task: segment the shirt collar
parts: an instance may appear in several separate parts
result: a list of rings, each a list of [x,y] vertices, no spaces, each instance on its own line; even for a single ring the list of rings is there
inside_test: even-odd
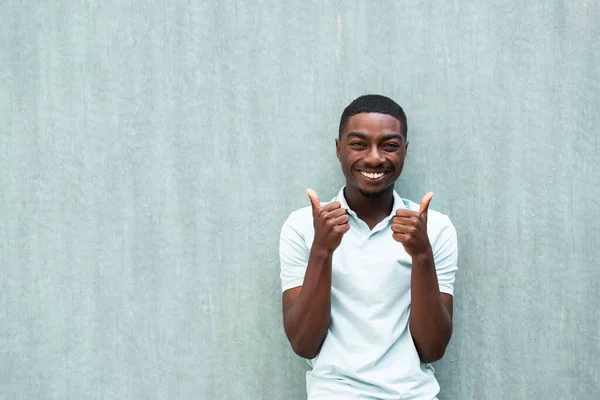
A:
[[[389,216],[384,219],[389,220],[394,216],[397,209],[406,209],[407,207],[402,198],[398,194],[394,189],[393,194],[393,206],[391,212]],[[347,210],[349,214],[357,218],[356,213],[351,209],[347,203],[344,193],[346,186],[343,186],[338,193],[338,194],[334,201],[338,201],[341,205],[341,207]]]

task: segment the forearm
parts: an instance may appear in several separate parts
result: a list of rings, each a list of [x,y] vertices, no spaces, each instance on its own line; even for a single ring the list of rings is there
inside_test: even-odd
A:
[[[410,328],[414,343],[423,362],[431,362],[439,360],[443,355],[450,339],[452,330],[452,324],[451,317],[443,302],[439,289],[433,256],[430,252],[425,255],[413,258],[411,281],[411,297]]]
[[[332,255],[326,251],[312,248],[302,288],[294,304],[287,314],[284,323],[287,336],[295,352],[302,357],[309,359],[316,357],[327,332],[330,323],[331,301],[331,269]]]

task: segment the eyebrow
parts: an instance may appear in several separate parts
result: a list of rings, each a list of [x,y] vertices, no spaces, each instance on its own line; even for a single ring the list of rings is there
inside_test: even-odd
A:
[[[395,133],[390,133],[392,134],[388,134],[384,135],[382,139],[385,140],[394,139],[403,140],[404,138],[401,134]]]
[[[359,132],[351,132],[347,134],[348,139],[349,138],[352,137],[356,137],[362,139],[367,139],[367,135],[364,134]]]
[[[391,134],[387,134],[382,137],[382,140],[387,140],[394,139],[403,140],[404,138],[401,134],[395,133],[389,133]],[[368,136],[363,133],[359,132],[351,132],[347,134],[347,138],[354,137],[362,139],[368,139]]]

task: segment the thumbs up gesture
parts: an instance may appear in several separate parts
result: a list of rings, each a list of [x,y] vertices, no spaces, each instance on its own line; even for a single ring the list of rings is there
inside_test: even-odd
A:
[[[313,246],[326,252],[331,255],[340,244],[343,236],[350,228],[349,221],[349,217],[344,209],[339,202],[333,202],[321,207],[319,199],[315,191],[311,189],[306,190],[312,206],[314,228],[315,232]]]
[[[427,233],[427,217],[429,204],[434,194],[429,192],[422,199],[419,212],[406,209],[400,209],[396,210],[396,214],[392,219],[392,224],[393,238],[402,244],[407,253],[413,258],[431,251],[431,247]]]

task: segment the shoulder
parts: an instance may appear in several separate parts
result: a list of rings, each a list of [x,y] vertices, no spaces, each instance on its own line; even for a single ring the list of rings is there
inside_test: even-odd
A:
[[[309,227],[312,227],[313,218],[312,215],[312,210],[311,206],[307,206],[293,211],[289,214],[283,225],[283,228],[292,228],[300,232],[305,230]]]
[[[313,230],[313,218],[312,209],[311,205],[294,210],[290,213],[284,223],[283,227],[292,227],[300,231],[307,229],[311,231]],[[321,201],[320,206],[322,207],[334,201],[335,200],[329,201]]]
[[[428,212],[427,225],[428,230],[430,237],[434,238],[434,239],[440,236],[453,235],[455,236],[456,234],[455,228],[449,216],[439,211],[429,208]],[[409,209],[417,211],[419,210],[420,205],[408,199],[401,199]]]
[[[301,250],[303,251],[310,248],[314,235],[314,231],[312,209],[311,205],[293,211],[288,216],[281,228],[280,233],[280,249],[285,252],[291,249]]]

